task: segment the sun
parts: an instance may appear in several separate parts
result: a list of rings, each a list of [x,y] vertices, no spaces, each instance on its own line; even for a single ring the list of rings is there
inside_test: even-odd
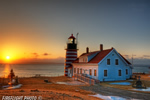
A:
[[[10,59],[10,56],[6,56],[6,59]]]

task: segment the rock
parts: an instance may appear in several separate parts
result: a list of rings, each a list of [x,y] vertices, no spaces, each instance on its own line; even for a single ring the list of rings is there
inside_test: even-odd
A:
[[[19,92],[26,92],[24,90],[20,90]]]
[[[79,92],[79,90],[75,90],[75,92]]]
[[[33,90],[30,91],[32,92],[39,92],[39,90],[37,89]]]

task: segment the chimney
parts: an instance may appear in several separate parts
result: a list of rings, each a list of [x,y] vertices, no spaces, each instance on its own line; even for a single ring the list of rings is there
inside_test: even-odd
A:
[[[89,48],[87,47],[86,49],[86,53],[89,53]]]
[[[100,51],[103,51],[103,44],[100,44]]]

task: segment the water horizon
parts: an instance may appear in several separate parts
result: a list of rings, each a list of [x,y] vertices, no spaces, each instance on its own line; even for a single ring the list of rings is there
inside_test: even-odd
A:
[[[8,76],[9,73],[12,68],[15,74],[16,75],[20,77],[26,76],[27,77],[28,77],[38,74],[46,76],[60,76],[64,75],[64,64],[62,63],[53,63],[49,64],[0,64],[0,77],[4,77]],[[150,65],[147,65],[138,64],[134,65],[133,69],[133,73],[149,73],[150,71],[149,66],[150,68]]]
[[[0,64],[0,75],[1,77],[5,77],[9,75],[7,74],[9,74],[11,69],[13,69],[14,72],[16,76],[23,77],[28,77],[38,74],[46,76],[60,76],[64,75],[64,64],[56,64],[52,63],[54,64]]]

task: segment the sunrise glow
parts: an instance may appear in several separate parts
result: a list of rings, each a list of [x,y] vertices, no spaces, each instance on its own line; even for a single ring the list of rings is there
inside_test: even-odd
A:
[[[10,59],[10,56],[6,56],[6,59]]]
[[[55,2],[55,1],[46,1],[42,3],[37,1],[36,3],[28,1],[22,2],[22,6],[20,6],[20,2],[14,2],[8,3],[4,1],[0,3],[2,5],[0,11],[3,12],[0,17],[0,26],[2,26],[0,32],[1,33],[0,40],[1,45],[0,48],[0,63],[17,63],[36,62],[43,62],[41,63],[49,62],[53,62],[54,59],[57,62],[65,58],[66,50],[66,42],[68,41],[68,37],[72,34],[77,37],[78,43],[78,56],[87,51],[84,49],[88,46],[90,52],[99,50],[99,45],[102,44],[104,45],[104,49],[109,49],[113,47],[120,53],[130,60],[132,58],[132,54],[136,55],[133,59],[141,60],[145,65],[145,63],[149,63],[150,55],[149,36],[150,38],[149,30],[150,32],[149,23],[150,22],[149,15],[149,3],[141,0],[137,2],[132,1],[123,1],[126,3],[112,1],[109,3],[104,0],[94,2],[90,1],[85,4],[84,2],[79,2],[75,1],[75,5],[74,2],[70,1],[66,3]],[[60,62],[64,63],[64,60]],[[76,34],[79,32],[79,35]],[[55,5],[57,6],[50,6]],[[145,62],[142,61],[143,59]],[[114,5],[111,4],[114,3]],[[139,63],[139,61],[136,62]]]

